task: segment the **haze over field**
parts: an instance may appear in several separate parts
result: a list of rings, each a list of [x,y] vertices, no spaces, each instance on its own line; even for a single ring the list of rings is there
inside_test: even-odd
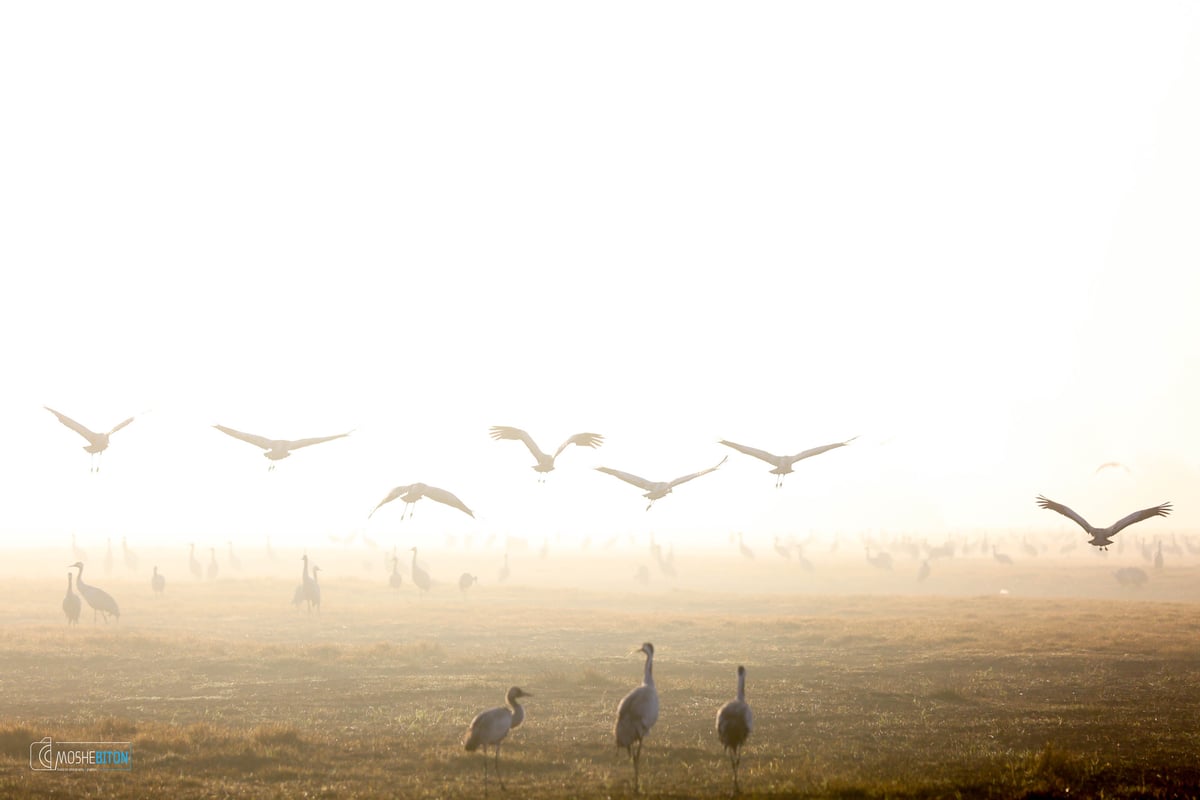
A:
[[[1071,530],[1071,523],[1033,505],[1041,492],[1104,524],[1131,510],[1174,499],[1177,511],[1156,532],[1196,529],[1200,514],[1187,500],[1200,473],[1200,343],[1195,318],[1200,207],[1200,13],[1194,4],[856,5],[608,4],[594,10],[530,3],[512,6],[232,6],[9,7],[0,12],[0,97],[13,120],[2,132],[5,377],[2,542],[135,540],[305,544],[363,529],[387,545],[463,534],[571,538],[657,533],[666,540],[715,547],[736,529],[752,538],[862,531]],[[543,487],[522,444],[488,439],[491,425],[524,427],[545,449],[582,430],[605,435],[601,449],[570,448]],[[716,444],[722,438],[785,454],[859,435],[852,445],[801,463],[778,491],[766,465]],[[419,481],[452,490],[477,518],[425,501],[401,528],[398,505],[366,515],[392,487]],[[259,451],[213,430],[215,423],[280,439],[354,433],[296,453],[269,475]],[[591,469],[600,465],[663,481],[711,466],[728,454],[728,463],[645,510],[639,490]],[[56,423],[45,404],[101,431],[136,413],[89,475],[80,438]],[[1113,459],[1130,469],[1093,471]]]

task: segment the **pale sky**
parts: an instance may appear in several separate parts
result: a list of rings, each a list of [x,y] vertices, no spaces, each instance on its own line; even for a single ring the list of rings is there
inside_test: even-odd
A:
[[[1061,529],[1070,523],[1033,505],[1041,492],[1100,522],[1170,499],[1177,510],[1157,531],[1200,527],[1190,496],[1200,476],[1200,153],[1200,6],[1193,3],[237,3],[6,4],[0,11],[0,187],[5,440],[0,541],[129,535],[137,540],[304,542],[361,528],[386,545],[437,539],[444,533],[571,537],[657,533],[676,542],[877,529],[935,535],[967,529]],[[542,486],[521,443],[489,440],[490,425],[525,427],[546,450],[580,430],[605,434],[600,450],[568,449]],[[355,432],[351,437],[297,452],[270,475],[258,450],[211,429],[215,423],[276,438]],[[766,464],[716,444],[724,438],[784,454],[858,435],[853,445],[802,463],[778,491]],[[399,502],[365,518],[392,486],[421,481],[453,491],[476,511],[476,520],[425,499],[402,524]],[[682,486],[646,513],[640,490],[591,469],[602,465],[665,481],[712,465],[729,455],[722,470]],[[83,439],[56,423],[46,404],[97,430],[149,409],[114,438],[99,475],[89,474]],[[1092,472],[1111,459],[1132,471]]]

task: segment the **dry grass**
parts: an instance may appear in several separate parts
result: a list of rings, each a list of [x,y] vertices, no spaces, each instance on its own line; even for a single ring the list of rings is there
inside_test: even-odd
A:
[[[697,590],[640,594],[482,587],[466,600],[449,588],[423,599],[359,581],[327,582],[321,618],[295,613],[286,603],[293,582],[264,579],[181,587],[158,602],[132,585],[122,594],[125,616],[118,625],[59,625],[55,593],[34,582],[11,581],[0,598],[18,620],[0,629],[0,795],[19,797],[481,797],[482,756],[462,751],[461,736],[474,713],[499,703],[512,683],[532,692],[526,721],[501,750],[510,797],[606,797],[630,795],[631,770],[611,742],[616,702],[641,679],[641,659],[625,654],[645,640],[655,642],[662,715],[646,746],[643,787],[652,798],[726,796],[732,785],[712,728],[716,709],[733,694],[735,666],[744,662],[757,725],[742,765],[746,797],[1192,797],[1200,784],[1200,653],[1195,603],[1032,597],[935,597],[719,594]],[[29,744],[48,734],[59,740],[132,740],[135,765],[130,773],[37,773],[28,768]]]

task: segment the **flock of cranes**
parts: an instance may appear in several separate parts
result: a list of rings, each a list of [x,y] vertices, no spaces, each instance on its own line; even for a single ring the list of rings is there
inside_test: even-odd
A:
[[[618,704],[614,729],[616,747],[626,750],[633,766],[635,794],[640,790],[640,766],[644,741],[659,718],[659,699],[653,676],[654,645],[647,641],[631,652],[645,654],[643,682],[623,697]],[[506,692],[505,705],[482,711],[471,722],[463,743],[467,752],[474,752],[482,746],[484,754],[484,783],[486,796],[488,781],[488,747],[494,747],[494,771],[500,784],[504,788],[499,769],[499,747],[510,731],[520,726],[525,718],[524,708],[516,701],[533,695],[514,685]],[[746,669],[740,664],[737,668],[737,689],[735,698],[721,706],[717,711],[715,728],[718,739],[730,761],[735,793],[740,791],[739,771],[742,749],[753,729],[753,716],[745,694]]]

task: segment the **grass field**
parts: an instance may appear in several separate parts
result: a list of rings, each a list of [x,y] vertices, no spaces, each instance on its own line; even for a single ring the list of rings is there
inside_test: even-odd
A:
[[[1117,587],[1108,565],[1054,562],[1000,574],[983,560],[943,566],[921,587],[901,569],[879,581],[864,567],[811,578],[785,572],[792,565],[759,563],[730,583],[721,560],[690,564],[689,578],[639,588],[617,567],[625,583],[522,581],[519,562],[511,586],[478,585],[465,598],[448,581],[423,598],[409,583],[393,592],[379,570],[370,578],[331,568],[324,573],[324,610],[319,616],[295,611],[287,601],[297,580],[267,575],[200,583],[170,578],[166,597],[153,598],[147,581],[85,576],[118,596],[124,615],[118,624],[93,624],[86,605],[82,625],[68,630],[58,606],[66,580],[11,577],[0,592],[7,619],[0,632],[0,795],[8,797],[482,797],[483,756],[464,752],[460,741],[473,714],[501,703],[508,685],[530,691],[526,724],[512,733],[500,753],[510,798],[631,796],[632,766],[613,745],[612,728],[618,699],[640,682],[643,658],[628,651],[652,640],[662,713],[643,754],[642,793],[654,797],[719,797],[731,793],[732,779],[714,732],[715,710],[734,694],[736,665],[745,663],[756,726],[742,762],[743,797],[1180,797],[1200,792],[1200,569],[1177,567],[1136,593]],[[48,735],[60,741],[132,741],[130,772],[36,772],[29,768],[29,744]]]

